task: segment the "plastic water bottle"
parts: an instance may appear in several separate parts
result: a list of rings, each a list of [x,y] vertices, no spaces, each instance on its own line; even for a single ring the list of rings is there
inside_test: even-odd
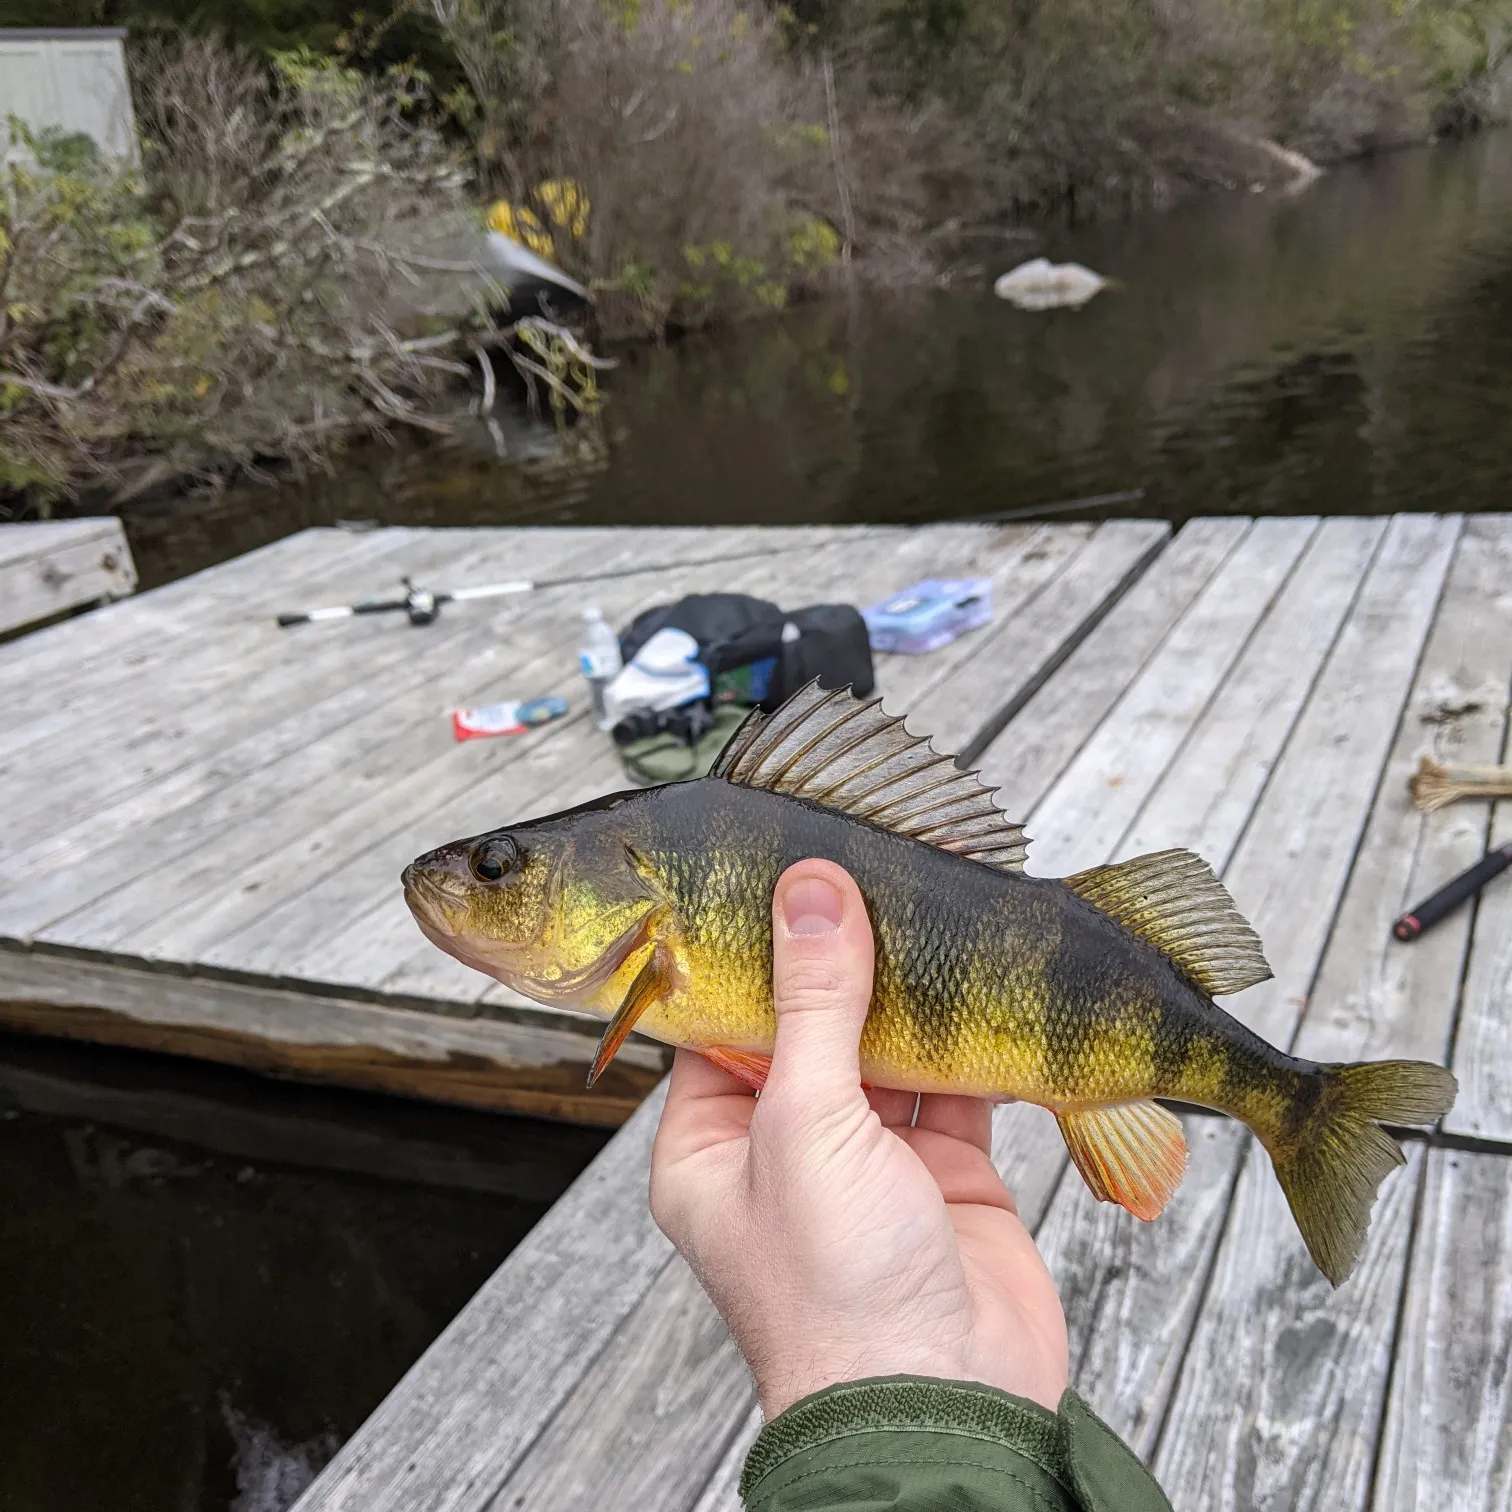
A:
[[[617,637],[597,606],[583,608],[583,635],[579,651],[579,665],[589,686],[594,722],[599,729],[608,729],[612,723],[606,711],[605,689],[622,668],[622,660]]]

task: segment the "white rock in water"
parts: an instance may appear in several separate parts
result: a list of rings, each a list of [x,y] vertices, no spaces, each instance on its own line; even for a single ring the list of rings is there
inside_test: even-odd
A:
[[[1056,265],[1041,257],[1025,262],[997,279],[994,285],[995,294],[1024,310],[1041,310],[1060,307],[1076,307],[1084,304],[1108,284],[1107,279],[1080,264],[1072,263]]]

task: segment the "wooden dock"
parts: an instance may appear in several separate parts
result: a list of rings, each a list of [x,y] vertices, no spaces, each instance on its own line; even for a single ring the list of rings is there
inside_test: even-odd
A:
[[[1445,1059],[1460,1077],[1461,1097],[1444,1130],[1410,1143],[1407,1167],[1387,1180],[1358,1273],[1337,1293],[1311,1267],[1264,1156],[1240,1127],[1216,1117],[1190,1117],[1191,1169],[1166,1215],[1150,1226],[1088,1198],[1046,1113],[1024,1106],[999,1111],[995,1153],[1062,1288],[1071,1327],[1073,1381],[1154,1466],[1178,1509],[1502,1512],[1512,1500],[1512,884],[1502,882],[1411,947],[1389,940],[1392,917],[1512,832],[1512,805],[1457,804],[1423,818],[1408,805],[1405,778],[1425,750],[1466,763],[1504,760],[1512,654],[1512,517],[1193,521],[1168,541],[1158,527],[1112,526],[1008,532],[875,532],[841,545],[815,535],[787,564],[772,552],[720,574],[733,587],[780,583],[783,596],[866,595],[955,561],[994,571],[1002,599],[994,629],[935,658],[883,664],[883,687],[919,728],[971,749],[1033,838],[1029,869],[1051,875],[1166,845],[1189,845],[1213,862],[1263,939],[1276,978],[1237,997],[1233,1010],[1271,1039],[1320,1060],[1403,1055]],[[725,1330],[647,1215],[645,1172],[660,1096],[654,1093],[321,1475],[298,1512],[521,1512],[521,1508],[732,1512],[740,1463],[758,1424],[750,1387]],[[438,954],[392,955],[382,901],[367,905],[381,986],[439,1000],[456,977]],[[540,806],[530,751],[508,757],[510,811]],[[34,959],[87,948],[83,926],[34,925]],[[329,880],[303,893],[306,929],[330,929]],[[436,791],[435,829],[451,834],[464,812],[499,817]],[[231,843],[210,847],[219,869],[278,866]],[[613,774],[584,767],[550,794],[573,795]],[[224,908],[225,880],[173,927]],[[229,967],[223,923],[200,953]],[[361,829],[339,831],[343,850],[384,843]],[[275,970],[282,930],[253,958]],[[612,607],[658,591],[642,583]]]
[[[922,530],[463,530],[309,531],[190,578],[0,647],[0,1025],[169,1051],[373,1088],[599,1123],[621,1123],[662,1075],[668,1054],[650,1041],[631,1044],[591,1094],[583,1086],[602,1024],[528,1002],[467,970],[423,941],[396,883],[401,866],[431,845],[628,785],[609,741],[589,723],[575,660],[582,603],[598,602],[613,623],[686,592],[727,585],[797,605],[841,598],[866,603],[924,575],[992,574],[998,599],[995,624],[931,658],[893,658],[880,671],[888,696],[958,748],[983,744],[1164,550],[1167,525],[1125,521],[1102,525],[941,527]],[[453,606],[423,629],[395,614],[277,629],[277,612],[392,590],[403,572],[440,587],[585,573],[617,573],[591,585]],[[555,693],[573,702],[571,718],[518,737],[454,743],[447,710],[504,697]]]
[[[120,520],[108,517],[0,524],[0,637],[92,604],[124,597],[134,590],[138,577]]]

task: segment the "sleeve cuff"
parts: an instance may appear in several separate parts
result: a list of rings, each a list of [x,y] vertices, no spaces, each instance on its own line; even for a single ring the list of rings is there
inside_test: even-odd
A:
[[[751,1512],[782,1512],[791,1507],[912,1506],[907,1487],[949,1489],[954,1507],[1024,1506],[1038,1512],[1170,1512],[1170,1503],[1139,1460],[1072,1390],[1065,1391],[1056,1414],[1033,1402],[978,1383],[895,1377],[836,1385],[801,1400],[763,1428],[747,1459],[740,1483],[741,1500]],[[815,1502],[815,1492],[832,1482],[838,1495]]]

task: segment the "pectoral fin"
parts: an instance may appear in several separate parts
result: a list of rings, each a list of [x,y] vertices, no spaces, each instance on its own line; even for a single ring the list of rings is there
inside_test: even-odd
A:
[[[719,1046],[702,1048],[699,1053],[716,1066],[734,1076],[758,1092],[762,1089],[769,1073],[772,1061],[770,1056]]]
[[[1179,1186],[1187,1161],[1187,1148],[1180,1119],[1153,1101],[1145,1101],[1057,1113],[1058,1123],[1072,1158],[1090,1190],[1099,1200],[1117,1203],[1146,1222],[1157,1217]]]
[[[587,1085],[591,1087],[611,1062],[639,1018],[650,1006],[667,992],[671,986],[670,973],[663,948],[659,943],[653,945],[620,1006],[605,1029],[587,1079]]]

